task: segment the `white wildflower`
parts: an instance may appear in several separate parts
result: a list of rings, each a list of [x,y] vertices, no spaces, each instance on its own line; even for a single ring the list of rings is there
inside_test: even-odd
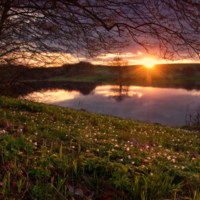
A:
[[[0,134],[4,134],[5,132],[5,130],[1,130],[3,131],[0,131]]]
[[[169,160],[172,158],[169,156],[166,158]]]
[[[174,163],[175,163],[175,159],[170,160]]]

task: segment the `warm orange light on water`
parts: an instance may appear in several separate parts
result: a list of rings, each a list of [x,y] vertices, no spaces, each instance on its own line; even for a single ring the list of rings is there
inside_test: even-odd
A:
[[[143,61],[142,59],[142,64],[149,68],[152,68],[156,63],[157,65],[157,61],[153,59],[144,59]]]

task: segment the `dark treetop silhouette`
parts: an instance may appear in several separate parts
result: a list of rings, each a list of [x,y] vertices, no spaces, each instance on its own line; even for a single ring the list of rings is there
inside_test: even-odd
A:
[[[0,63],[18,64],[20,63],[45,65],[54,61],[60,57],[59,53],[69,53],[78,56],[94,57],[101,53],[117,51],[118,48],[124,47],[132,42],[143,46],[147,52],[157,52],[162,58],[173,59],[177,56],[192,57],[199,54],[200,36],[199,38],[200,16],[200,2],[193,0],[42,0],[0,0]]]

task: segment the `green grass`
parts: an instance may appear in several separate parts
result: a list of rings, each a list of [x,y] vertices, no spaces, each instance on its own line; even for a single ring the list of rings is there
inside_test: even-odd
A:
[[[14,99],[0,96],[0,195],[0,199],[92,199],[127,199],[142,200],[187,199],[196,200],[200,199],[200,133],[189,131],[183,129],[145,123],[81,111],[22,100]]]
[[[103,67],[101,68],[97,67],[99,68],[95,68],[95,75],[89,75],[91,76],[85,75],[81,75],[69,77],[61,76],[54,77],[47,80],[54,81],[76,81],[87,82],[104,83],[113,83],[113,80],[112,82],[109,80],[113,78],[113,74],[110,72],[108,67]]]
[[[157,66],[151,69],[149,69],[144,66],[131,66],[127,67],[127,71],[122,75],[123,79],[119,79],[119,73],[111,71],[111,67],[107,66],[95,67],[93,75],[88,76],[84,75],[79,75],[71,77],[57,76],[47,80],[60,81],[71,81],[92,82],[104,84],[117,84],[120,82],[125,85],[138,85],[143,86],[166,87],[186,87],[191,85],[195,85],[196,87],[200,87],[200,78],[199,80],[200,72],[197,70],[193,76],[188,76],[187,73],[183,74],[181,70],[188,66],[179,64],[177,67],[172,67],[168,69],[170,70],[166,72],[165,65]],[[192,65],[193,67],[196,71],[195,65]],[[178,68],[179,72],[176,71]]]
[[[47,80],[52,81],[73,81],[88,82],[99,82],[95,76],[75,76],[71,77],[57,76],[58,77],[54,77]]]

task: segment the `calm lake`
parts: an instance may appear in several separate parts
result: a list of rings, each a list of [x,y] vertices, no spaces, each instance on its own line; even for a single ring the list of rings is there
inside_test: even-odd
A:
[[[76,109],[84,109],[88,111],[98,113],[131,119],[154,123],[159,123],[164,125],[177,126],[185,125],[186,114],[189,106],[189,113],[194,114],[199,104],[200,91],[195,89],[186,90],[186,89],[167,88],[149,87],[133,86],[111,85],[100,85],[89,83],[62,82],[62,83],[56,83],[52,85],[42,84],[42,88],[32,91],[27,94],[23,94],[23,98],[60,106]],[[59,86],[55,85],[59,84]]]

